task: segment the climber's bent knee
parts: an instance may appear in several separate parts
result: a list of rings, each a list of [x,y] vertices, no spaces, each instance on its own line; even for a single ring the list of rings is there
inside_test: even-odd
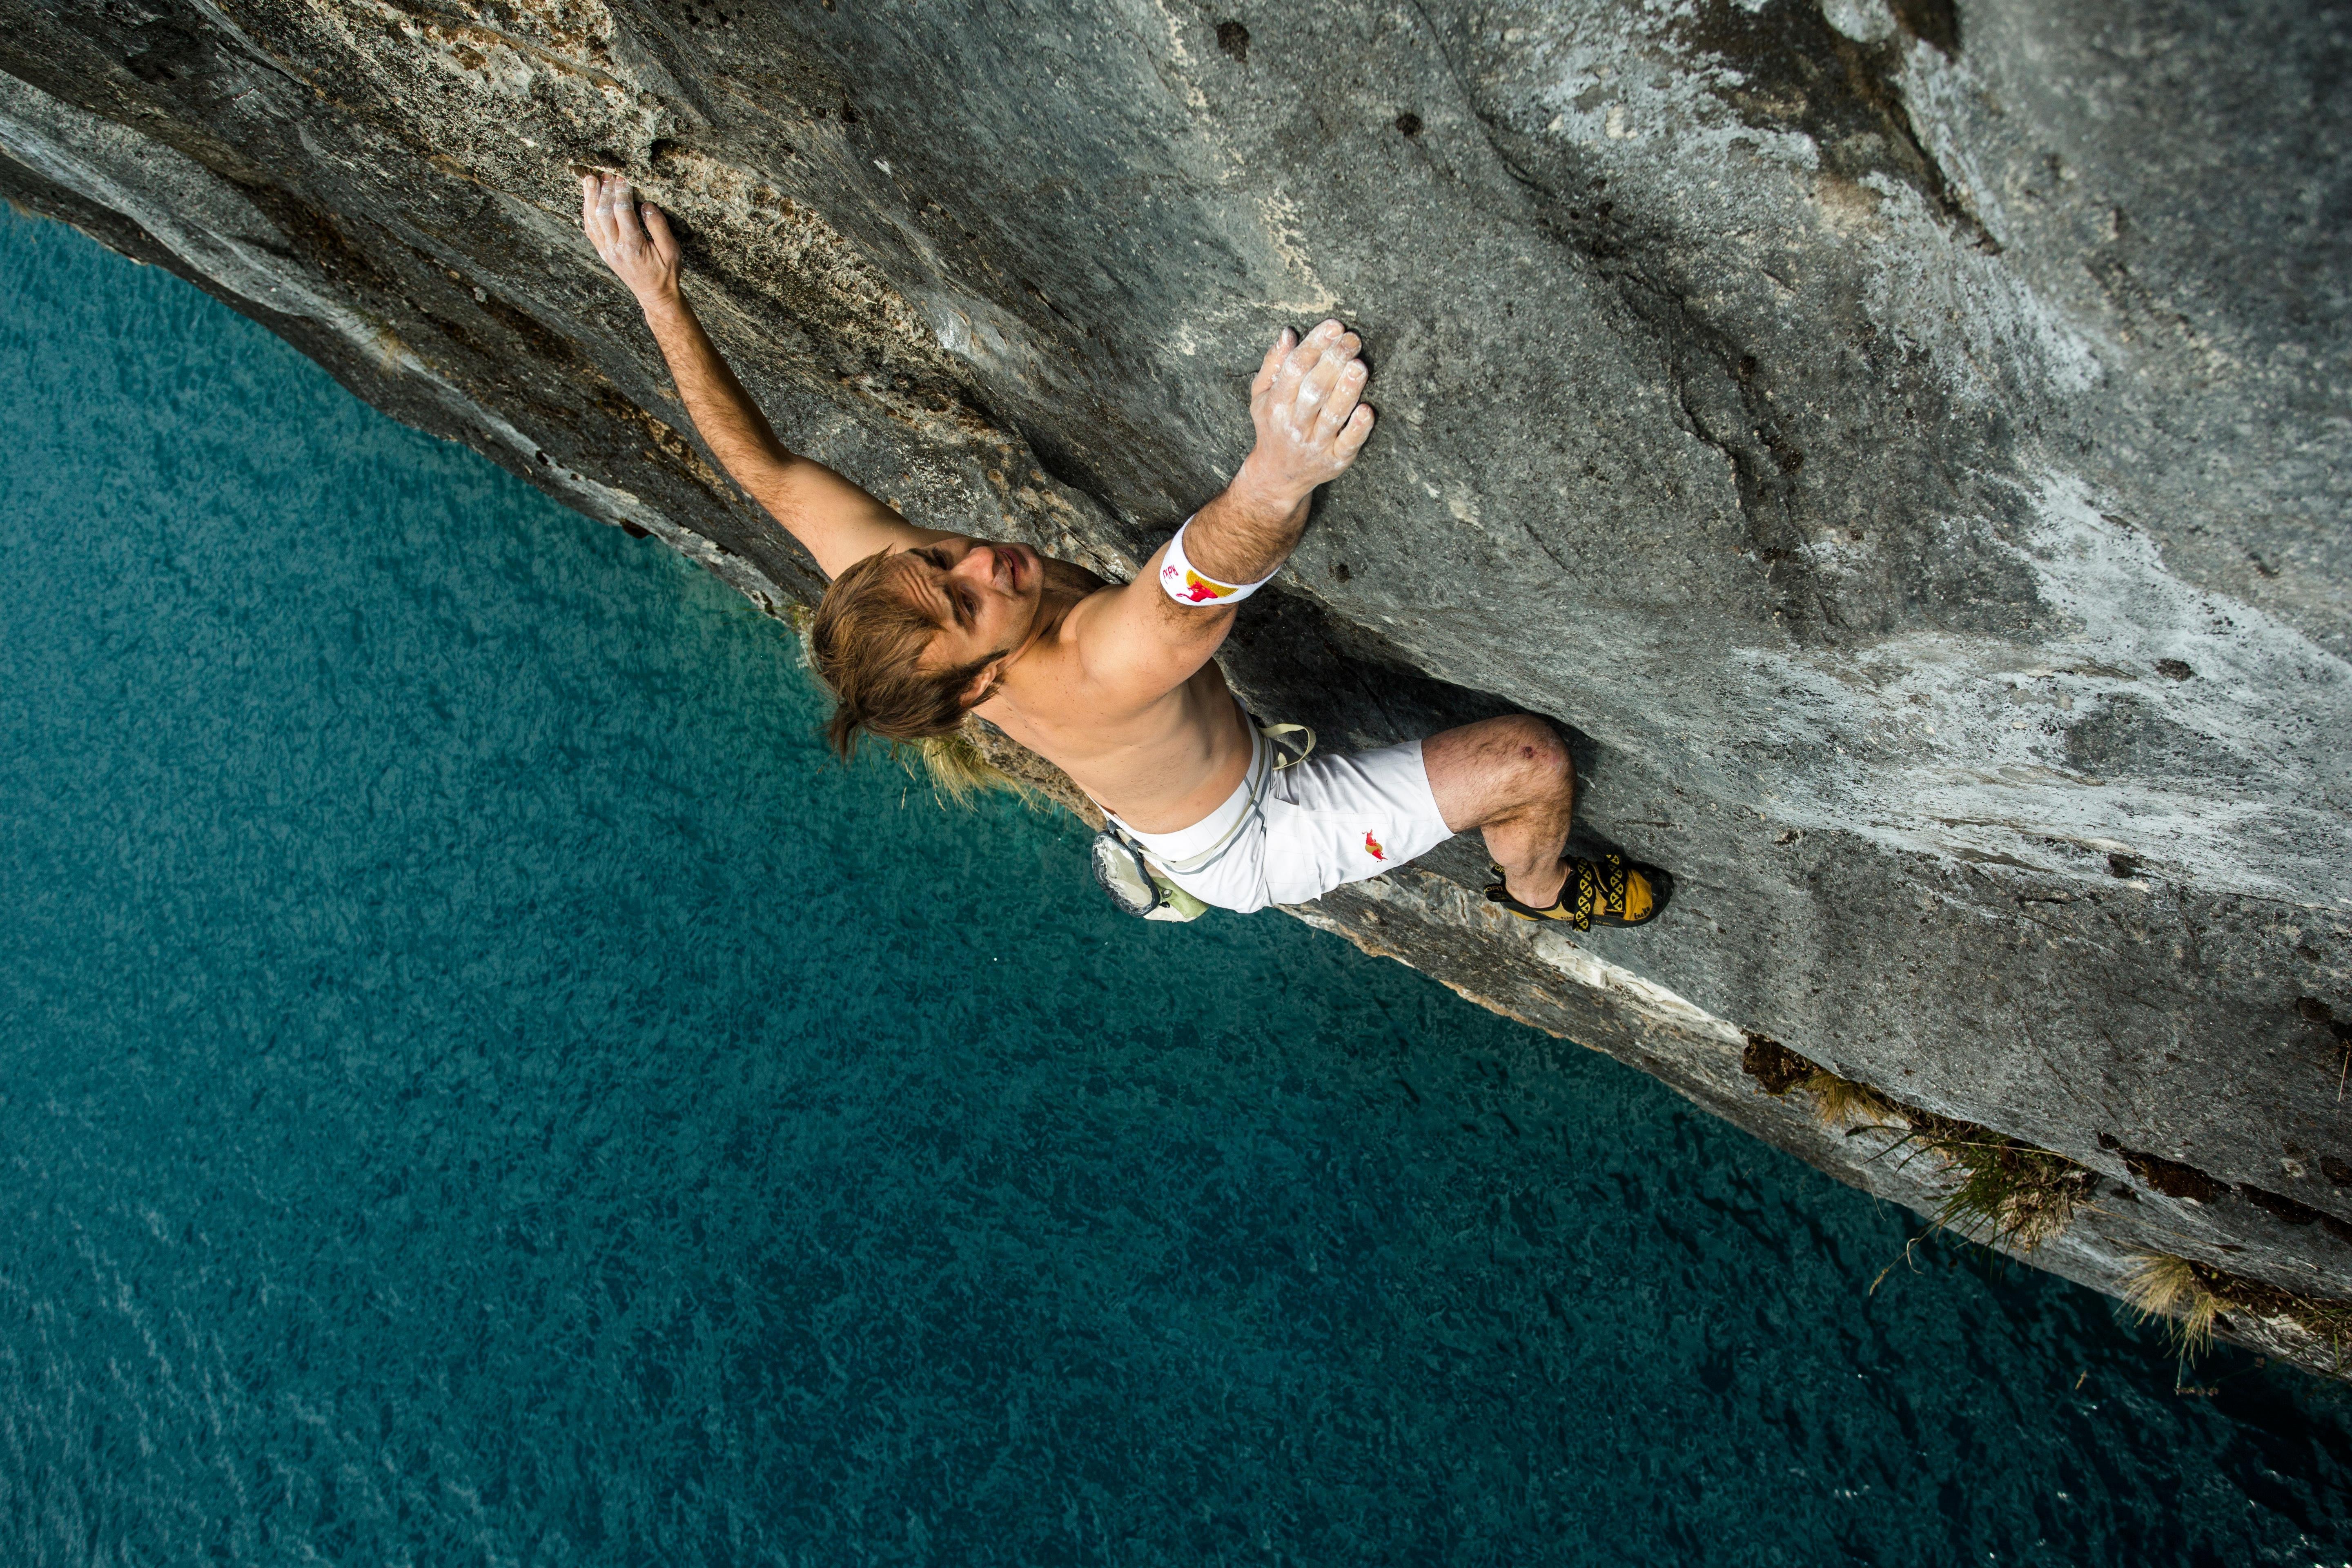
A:
[[[1475,722],[1430,737],[1425,743],[1426,770],[1445,820],[1454,831],[1469,831],[1510,818],[1532,807],[1572,809],[1577,779],[1573,760],[1565,742],[1549,722],[1535,715],[1521,713]]]
[[[1574,794],[1575,775],[1573,759],[1563,739],[1549,722],[1532,714],[1517,714],[1498,722],[1511,726],[1507,732],[1516,772],[1522,777],[1524,789],[1532,799],[1547,801]]]
[[[1381,875],[1425,853],[1453,836],[1431,788],[1421,741],[1351,754],[1316,752],[1298,763],[1270,774],[1261,807],[1214,862],[1193,873],[1168,873],[1171,880],[1204,902],[1242,912],[1311,900],[1341,886]],[[1213,849],[1251,809],[1247,777],[1232,798],[1199,824],[1173,833],[1149,835],[1128,830],[1158,867],[1190,860]]]

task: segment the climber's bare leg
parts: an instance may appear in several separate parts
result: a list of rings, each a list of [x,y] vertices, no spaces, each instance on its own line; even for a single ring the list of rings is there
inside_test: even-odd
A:
[[[1576,780],[1573,763],[1563,741],[1545,721],[1521,713],[1482,721],[1433,735],[1423,742],[1423,761],[1438,808],[1453,832],[1481,829],[1492,858],[1503,868],[1509,896],[1530,908],[1547,907],[1559,897],[1567,875],[1561,858],[1570,826]]]

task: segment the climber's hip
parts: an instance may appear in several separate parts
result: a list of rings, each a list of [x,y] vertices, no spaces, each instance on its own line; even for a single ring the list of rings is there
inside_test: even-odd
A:
[[[1230,798],[1200,823],[1169,834],[1127,832],[1173,883],[1206,903],[1242,912],[1311,900],[1339,886],[1376,876],[1424,854],[1451,837],[1433,795],[1418,740],[1349,756],[1319,752],[1280,770],[1262,768],[1257,750],[1270,743],[1254,729],[1254,764]],[[1205,858],[1198,869],[1179,869]]]

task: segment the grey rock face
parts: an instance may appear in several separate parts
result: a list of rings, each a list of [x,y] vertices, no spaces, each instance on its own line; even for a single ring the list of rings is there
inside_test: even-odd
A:
[[[1584,833],[1675,872],[1675,908],[1643,931],[1534,936],[1486,917],[1475,841],[1301,913],[1542,1026],[1615,1052],[1823,1168],[1923,1207],[1935,1193],[1740,1076],[1738,1043],[1753,1032],[1937,1113],[1981,1123],[2101,1172],[2113,1201],[2034,1259],[2109,1289],[2137,1252],[2184,1255],[2300,1294],[2352,1299],[2352,1110],[2337,1095],[2352,1017],[2346,669],[2352,195],[2352,7],[2299,0],[2230,5],[1870,0],[1200,6],[1182,0],[884,5],[860,0],[116,0],[59,6],[0,1],[0,185],[265,320],[395,416],[471,443],[583,510],[686,549],[773,610],[822,587],[808,560],[718,474],[691,437],[635,310],[576,233],[576,167],[620,167],[679,217],[698,306],[782,433],[930,523],[1014,536],[1120,574],[1222,482],[1244,450],[1246,377],[1276,327],[1341,314],[1365,333],[1381,427],[1226,659],[1258,708],[1366,744],[1518,706],[1570,726],[1585,783]],[[2151,1157],[2200,1174],[2188,1197],[2150,1184]],[[2263,1343],[2324,1365],[2283,1329]]]

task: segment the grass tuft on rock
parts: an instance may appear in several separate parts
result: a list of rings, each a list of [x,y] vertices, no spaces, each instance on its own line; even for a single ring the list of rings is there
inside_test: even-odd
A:
[[[2098,1191],[2097,1173],[2056,1153],[2027,1144],[1977,1124],[1925,1111],[1819,1066],[1770,1037],[1749,1033],[1742,1068],[1768,1093],[1782,1097],[1794,1088],[1805,1090],[1822,1124],[1851,1134],[1874,1130],[1899,1133],[1895,1144],[1933,1155],[1959,1180],[1939,1203],[1935,1222],[1974,1240],[2029,1251],[2061,1233]]]
[[[2215,1326],[2226,1310],[2226,1303],[2200,1279],[2195,1264],[2187,1259],[2168,1255],[2147,1254],[2121,1279],[2122,1298],[2143,1321],[2165,1318],[2178,1353],[2185,1360],[2193,1360],[2210,1347]]]
[[[1937,1223],[1976,1240],[2005,1243],[2020,1251],[2030,1251],[2064,1230],[2076,1212],[2093,1199],[2100,1181],[2096,1173],[2058,1154],[2023,1143],[1974,1124],[1929,1116],[1914,1122],[1914,1137],[1961,1178],[1937,1207]]]
[[[1869,1086],[1825,1070],[1815,1070],[1800,1084],[1812,1100],[1816,1117],[1824,1126],[1840,1131],[1859,1127],[1908,1126],[1902,1110],[1887,1098]]]
[[[2352,1301],[2306,1297],[2198,1261],[2169,1255],[2144,1254],[2122,1281],[2124,1300],[2145,1320],[2168,1319],[2176,1350],[2187,1361],[2209,1350],[2217,1331],[2229,1331],[2231,1315],[2284,1321],[2331,1346],[2339,1374],[2352,1348]]]

